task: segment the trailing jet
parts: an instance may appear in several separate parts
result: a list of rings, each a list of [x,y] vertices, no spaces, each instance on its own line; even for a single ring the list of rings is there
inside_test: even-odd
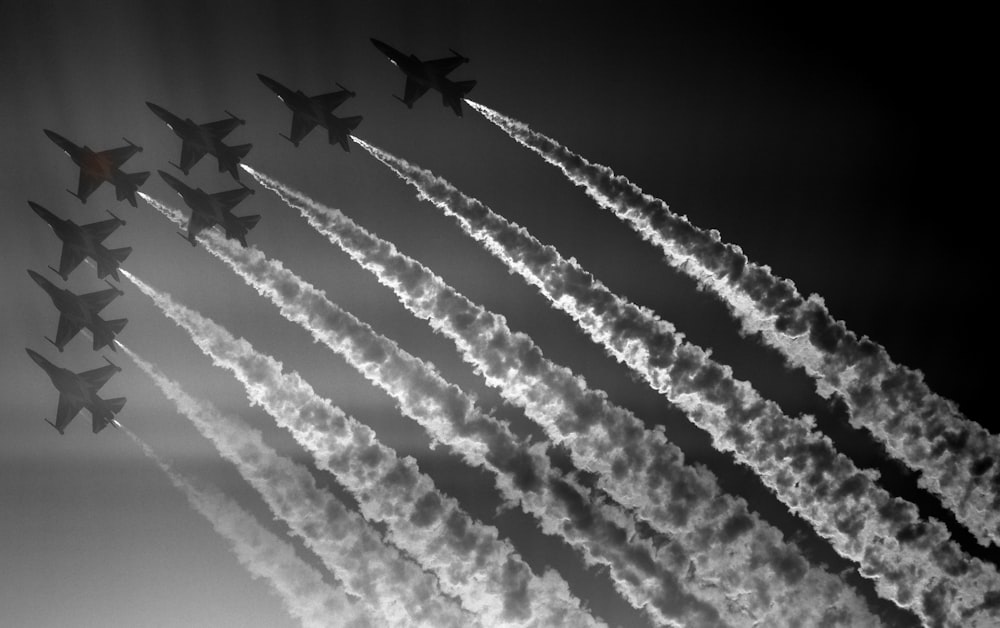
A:
[[[362,122],[363,116],[357,116],[342,118],[333,115],[332,111],[355,94],[337,83],[342,90],[310,97],[299,90],[293,91],[267,76],[258,73],[259,78],[293,113],[290,137],[279,134],[297,147],[305,136],[317,125],[327,129],[329,144],[339,143],[345,151],[349,151],[349,134]]]
[[[123,137],[128,146],[96,152],[86,146],[81,147],[52,131],[44,130],[45,134],[65,152],[81,168],[77,192],[68,191],[85,204],[87,199],[104,181],[109,182],[115,187],[117,200],[128,200],[133,207],[137,206],[135,195],[138,189],[149,176],[149,172],[123,173],[119,167],[137,152],[141,152],[142,148]]]
[[[235,180],[239,181],[238,170],[239,161],[251,150],[252,144],[230,146],[221,141],[238,126],[246,122],[228,111],[229,118],[204,124],[197,124],[189,118],[182,119],[154,103],[146,102],[147,106],[159,117],[164,120],[169,128],[182,139],[182,150],[179,165],[172,164],[187,175],[193,166],[206,154],[211,154],[217,158],[220,172],[228,171]]]
[[[109,365],[78,374],[55,365],[34,351],[26,349],[27,353],[38,365],[44,369],[60,393],[55,423],[45,420],[62,434],[68,425],[84,407],[91,413],[93,433],[97,433],[110,424],[120,428],[120,424],[114,417],[124,406],[126,398],[101,399],[96,393],[121,368],[106,359]]]
[[[60,313],[60,317],[55,341],[45,338],[62,353],[66,344],[84,328],[91,332],[93,339],[93,350],[99,350],[106,346],[115,351],[114,338],[127,324],[127,319],[104,320],[97,314],[115,299],[123,294],[121,290],[112,286],[106,290],[80,295],[76,294],[69,290],[59,288],[34,271],[28,269],[28,273],[35,282],[45,290]]]
[[[45,208],[31,201],[27,201],[35,213],[48,223],[63,243],[61,257],[58,271],[49,267],[66,281],[70,273],[86,258],[91,258],[97,266],[97,275],[101,280],[110,275],[119,281],[118,267],[132,251],[131,247],[108,249],[100,243],[119,227],[127,223],[109,211],[113,218],[80,226],[68,219],[60,219]]]
[[[198,188],[191,188],[168,173],[158,170],[161,177],[181,196],[192,211],[191,218],[189,219],[187,236],[181,234],[192,246],[196,245],[196,236],[202,231],[215,225],[221,225],[228,239],[237,239],[245,248],[247,246],[246,235],[259,221],[261,215],[255,215],[239,217],[232,214],[232,209],[247,196],[255,192],[245,186],[236,189],[210,194]]]
[[[372,43],[395,65],[406,74],[406,80],[403,97],[394,96],[409,108],[431,88],[441,92],[444,106],[450,106],[458,116],[462,117],[461,99],[477,85],[475,80],[454,82],[445,77],[460,65],[470,60],[452,49],[453,56],[424,62],[414,55],[406,55],[381,41],[371,38]]]

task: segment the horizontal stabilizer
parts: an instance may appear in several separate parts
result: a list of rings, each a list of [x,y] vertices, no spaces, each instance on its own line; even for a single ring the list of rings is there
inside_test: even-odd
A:
[[[136,173],[127,174],[126,177],[130,183],[137,187],[141,186],[146,180],[150,174],[149,172],[138,172]]]
[[[127,400],[125,397],[119,397],[105,400],[106,405],[112,414],[116,414],[121,411]]]
[[[114,259],[120,263],[125,261],[132,251],[132,247],[124,247],[120,248],[108,250],[108,252]]]
[[[362,122],[363,116],[344,117],[342,120],[349,130],[353,130]]]
[[[253,144],[244,144],[244,145],[231,146],[231,151],[235,154],[238,159],[245,157],[247,153],[251,150]]]
[[[458,91],[460,96],[464,96],[468,93],[474,88],[477,83],[477,80],[469,80],[456,82],[454,84]]]
[[[241,227],[248,231],[250,230],[257,224],[261,217],[260,215],[251,215],[249,216],[237,217],[237,220]]]

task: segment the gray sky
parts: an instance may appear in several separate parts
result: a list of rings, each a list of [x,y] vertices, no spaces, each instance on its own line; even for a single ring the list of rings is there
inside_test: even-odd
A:
[[[991,347],[984,291],[989,236],[981,223],[985,180],[970,151],[983,149],[983,57],[971,24],[948,16],[911,16],[918,24],[906,29],[887,15],[642,10],[637,3],[438,3],[418,8],[416,3],[193,3],[0,3],[0,126],[5,304],[0,322],[0,548],[0,623],[15,625],[294,625],[263,584],[251,581],[221,540],[123,433],[92,435],[84,412],[61,437],[41,420],[55,415],[56,391],[23,352],[26,345],[69,369],[85,370],[103,363],[81,334],[60,355],[41,338],[56,333],[57,313],[24,271],[57,265],[61,244],[25,202],[30,199],[79,224],[102,220],[108,208],[128,222],[106,244],[135,248],[125,267],[278,358],[400,452],[413,455],[442,488],[512,540],[534,567],[556,564],[581,598],[610,623],[639,621],[598,574],[516,512],[498,515],[492,484],[441,450],[428,451],[426,436],[362,377],[291,323],[210,255],[181,242],[168,222],[142,202],[134,210],[103,185],[84,206],[62,190],[76,187],[77,168],[41,133],[44,127],[98,150],[120,146],[122,135],[145,147],[123,170],[155,172],[141,190],[187,211],[155,171],[179,159],[180,140],[144,106],[148,100],[199,123],[221,119],[225,108],[248,120],[228,141],[255,144],[245,162],[347,215],[427,265],[470,298],[508,317],[511,327],[533,336],[548,357],[572,368],[652,425],[665,424],[669,436],[790,535],[802,529],[756,482],[708,448],[708,439],[590,342],[570,322],[359,147],[346,154],[315,130],[297,150],[277,135],[289,131],[291,114],[254,76],[261,72],[310,95],[334,90],[337,81],[358,93],[336,113],[363,116],[359,137],[433,171],[579,261],[615,291],[656,311],[790,413],[815,412],[824,426],[843,424],[844,411],[821,402],[806,375],[787,371],[776,353],[740,336],[723,305],[663,264],[658,253],[546,165],[471,110],[458,119],[430,92],[410,112],[390,95],[402,93],[404,78],[367,40],[372,36],[426,59],[447,55],[449,46],[471,58],[452,78],[479,80],[469,97],[518,119],[635,182],[702,227],[711,227],[808,293],[822,294],[832,314],[884,345],[898,362],[923,370],[933,390],[958,402],[970,418],[986,425],[987,373],[979,369]],[[451,345],[408,314],[385,289],[266,190],[259,189],[235,213],[263,215],[248,239],[412,353],[435,363],[446,377],[525,430],[533,429],[461,362]],[[215,366],[139,292],[124,282],[125,295],[107,308],[105,318],[129,318],[121,340],[198,395],[262,428],[273,445],[302,461],[309,457],[259,409],[249,407],[240,384]],[[180,468],[209,477],[270,524],[260,500],[126,357],[103,352],[125,369],[102,390],[105,397],[129,397],[120,420]],[[913,479],[884,461],[870,439],[833,430],[839,448],[863,465],[883,465],[895,490],[925,505]],[[186,179],[212,192],[234,187],[207,156]],[[77,293],[101,289],[90,267],[81,266],[67,283]],[[815,554],[841,568],[830,549],[817,543]]]

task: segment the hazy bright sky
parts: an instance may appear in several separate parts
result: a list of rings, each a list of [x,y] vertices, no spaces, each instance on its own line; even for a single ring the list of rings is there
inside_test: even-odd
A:
[[[991,335],[987,180],[975,152],[990,148],[985,128],[987,59],[975,16],[883,15],[831,6],[822,11],[645,9],[642,3],[428,3],[180,2],[0,2],[0,154],[4,306],[0,317],[0,624],[15,626],[294,626],[265,584],[251,580],[226,545],[125,435],[112,429],[92,436],[86,411],[60,436],[41,420],[54,417],[57,391],[23,352],[28,346],[68,369],[85,370],[104,363],[81,334],[60,355],[42,337],[55,335],[58,313],[25,271],[57,266],[61,243],[27,205],[29,199],[79,224],[102,220],[108,208],[127,221],[105,244],[134,247],[126,268],[274,356],[420,466],[475,516],[501,528],[534,568],[554,564],[596,613],[611,623],[642,625],[646,620],[617,598],[603,573],[586,569],[565,545],[540,533],[522,513],[498,513],[492,481],[439,448],[431,453],[421,429],[401,415],[389,398],[296,326],[210,255],[181,241],[172,225],[141,201],[134,209],[103,185],[84,206],[63,190],[76,187],[78,169],[41,131],[45,127],[97,150],[120,146],[122,135],[145,148],[122,169],[154,172],[141,190],[186,211],[180,199],[155,173],[180,157],[180,140],[143,104],[148,100],[200,123],[221,119],[226,108],[248,121],[227,142],[255,144],[245,163],[343,212],[434,270],[471,299],[507,316],[512,328],[530,334],[550,358],[572,368],[676,442],[789,535],[805,532],[753,477],[710,449],[707,437],[594,345],[561,314],[357,145],[347,154],[315,130],[297,149],[277,135],[289,132],[291,113],[255,77],[260,72],[309,95],[335,90],[337,81],[358,93],[336,113],[365,116],[357,136],[431,170],[580,262],[614,291],[653,309],[791,414],[817,413],[823,425],[843,425],[844,409],[823,403],[804,374],[787,370],[775,352],[741,336],[723,305],[663,263],[658,253],[539,159],[470,109],[459,119],[431,91],[410,111],[390,96],[403,93],[404,77],[368,42],[371,36],[425,59],[447,56],[450,47],[472,59],[451,77],[479,81],[469,97],[520,120],[635,182],[701,227],[711,227],[808,293],[820,293],[835,316],[880,342],[898,362],[924,371],[933,390],[960,403],[968,416],[997,431],[987,407]],[[451,344],[407,313],[391,294],[269,192],[259,187],[235,212],[263,216],[247,239],[326,292],[333,300],[439,370],[523,430],[533,430],[462,362]],[[249,407],[242,386],[212,363],[139,292],[123,280],[125,295],[105,309],[105,318],[129,318],[120,339],[198,395],[264,429],[268,442],[305,463],[310,459],[261,409]],[[279,532],[260,500],[127,357],[102,352],[124,368],[101,393],[129,398],[120,420],[179,468],[214,481]],[[833,438],[860,466],[881,465],[898,491],[924,504],[914,485],[863,436],[840,431]],[[211,192],[234,187],[209,155],[185,179]],[[69,288],[84,293],[104,287],[85,264],[69,277]],[[816,555],[842,569],[831,549],[816,542]]]

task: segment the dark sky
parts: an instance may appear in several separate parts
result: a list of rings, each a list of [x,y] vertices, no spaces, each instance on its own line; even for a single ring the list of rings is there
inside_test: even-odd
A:
[[[585,570],[564,545],[535,531],[516,513],[496,514],[497,497],[483,475],[466,472],[456,457],[427,449],[427,439],[382,393],[291,323],[210,255],[181,242],[168,222],[142,202],[133,210],[103,185],[84,206],[62,190],[76,187],[77,169],[41,132],[44,127],[98,150],[119,146],[123,135],[146,148],[123,167],[127,171],[166,169],[179,158],[180,142],[143,104],[149,100],[200,123],[220,119],[225,108],[248,120],[229,141],[254,144],[246,163],[346,214],[432,268],[471,299],[507,316],[512,328],[530,333],[550,358],[569,366],[670,437],[789,534],[802,529],[756,482],[707,448],[707,442],[665,400],[642,386],[535,293],[362,149],[345,153],[316,131],[296,149],[277,135],[289,132],[290,113],[254,76],[261,72],[310,95],[333,90],[337,81],[358,93],[337,114],[365,116],[358,137],[431,170],[572,257],[617,292],[656,311],[790,413],[815,412],[842,450],[864,466],[880,465],[894,490],[925,504],[912,478],[885,462],[869,439],[843,430],[844,411],[817,398],[806,375],[786,370],[774,352],[740,336],[723,305],[663,264],[658,253],[543,162],[470,110],[458,119],[430,92],[410,112],[390,95],[402,94],[403,77],[368,41],[372,36],[426,59],[457,50],[472,59],[451,76],[479,81],[469,97],[529,124],[597,163],[608,165],[704,228],[710,227],[807,293],[816,292],[849,328],[879,341],[899,363],[921,369],[935,391],[958,402],[969,417],[997,431],[986,412],[993,352],[987,181],[981,159],[992,147],[986,93],[991,73],[979,16],[808,9],[643,8],[639,3],[339,3],[259,2],[93,3],[0,1],[0,154],[4,306],[0,323],[0,558],[0,623],[12,625],[278,626],[294,624],[263,584],[251,581],[220,539],[121,432],[92,435],[84,412],[61,437],[41,420],[55,414],[56,392],[24,353],[25,345],[76,371],[102,364],[82,335],[60,355],[41,337],[55,334],[57,313],[26,272],[58,264],[59,242],[25,202],[30,199],[79,224],[101,220],[107,208],[128,221],[107,243],[135,248],[125,267],[301,372],[315,388],[376,431],[384,442],[409,455],[474,514],[509,535],[535,568],[555,563],[580,597],[606,620],[627,625],[643,621],[618,600],[602,574]],[[445,341],[407,313],[388,292],[267,191],[260,189],[236,210],[263,215],[248,240],[328,293],[330,298],[480,397],[487,408],[502,405]],[[272,445],[306,463],[309,457],[259,409],[249,407],[240,385],[210,361],[139,292],[124,282],[125,296],[107,308],[105,317],[130,319],[120,339],[196,394],[262,428]],[[129,398],[120,419],[179,468],[213,479],[272,526],[264,506],[127,357],[104,352],[124,368],[102,392]],[[187,179],[211,192],[234,187],[208,156]],[[154,173],[142,190],[179,208],[182,201]],[[103,287],[84,265],[67,282],[78,293]],[[499,408],[516,425],[528,422],[518,410]],[[830,549],[816,543],[816,554],[840,567]]]

